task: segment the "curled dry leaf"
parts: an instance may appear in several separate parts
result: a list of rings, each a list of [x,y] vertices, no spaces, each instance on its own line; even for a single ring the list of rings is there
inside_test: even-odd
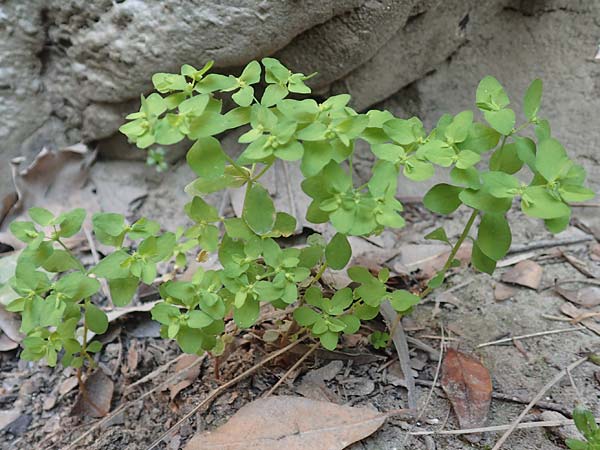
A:
[[[461,428],[478,428],[485,425],[491,401],[492,389],[492,383],[489,371],[478,359],[453,349],[449,349],[443,358],[441,384],[458,418]]]
[[[600,336],[600,324],[592,317],[600,315],[599,311],[591,313],[587,311],[580,309],[570,303],[565,302],[561,305],[560,310],[563,314],[573,319],[571,323],[579,323]]]
[[[114,382],[100,369],[98,369],[88,377],[84,383],[84,392],[80,394],[71,412],[72,415],[78,415],[96,417],[102,417],[109,413],[114,389]]]
[[[588,308],[594,307],[600,305],[600,288],[596,286],[590,286],[579,289],[569,289],[563,288],[560,284],[555,287],[555,291],[567,300],[578,305]]]
[[[90,166],[95,159],[97,153],[83,144],[78,144],[73,146],[55,151],[44,148],[28,167],[23,168],[24,158],[15,158],[11,161],[14,185],[17,195],[17,200],[0,220],[0,243],[8,244],[14,248],[22,248],[24,244],[14,238],[7,230],[10,223],[14,220],[28,220],[26,211],[33,206],[42,206],[56,214],[78,207],[85,207],[88,213],[98,212],[99,208],[97,201],[97,197],[93,192],[93,186],[86,186],[88,179]]]
[[[213,431],[198,434],[186,445],[185,450],[297,450],[341,450],[375,432],[384,422],[387,415],[371,409],[343,406],[331,403],[289,396],[273,396],[265,399],[259,399],[244,406],[225,424]]]
[[[506,283],[521,285],[527,287],[537,290],[539,287],[541,282],[543,271],[542,267],[534,261],[526,260],[518,263],[502,275],[501,280]]]
[[[201,358],[197,355],[185,355],[177,362],[174,368],[175,372],[181,374],[179,381],[170,386],[169,385],[171,403],[181,391],[189,386],[198,378],[201,369],[199,364],[193,364]]]

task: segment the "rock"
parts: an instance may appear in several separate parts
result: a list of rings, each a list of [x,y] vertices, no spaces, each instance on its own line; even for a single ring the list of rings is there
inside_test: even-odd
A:
[[[2,431],[8,427],[12,424],[19,418],[21,414],[18,410],[10,410],[8,411],[0,411],[0,431]]]

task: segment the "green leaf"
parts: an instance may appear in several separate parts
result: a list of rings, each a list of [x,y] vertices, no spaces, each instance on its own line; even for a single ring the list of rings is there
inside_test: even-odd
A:
[[[50,272],[62,272],[67,271],[71,269],[76,269],[80,267],[78,260],[73,257],[70,253],[64,250],[60,249],[55,249],[50,256],[46,259],[42,265],[44,269]]]
[[[491,171],[499,171],[511,174],[518,172],[523,167],[523,161],[519,156],[517,143],[509,143],[511,144],[506,144],[501,148],[494,152],[490,160],[489,166]]]
[[[395,290],[390,295],[390,303],[394,309],[398,312],[404,312],[409,310],[413,306],[419,303],[420,297],[409,292],[405,290]]]
[[[124,278],[128,276],[129,272],[128,268],[122,266],[122,264],[131,256],[123,250],[119,250],[107,256],[101,260],[91,272],[100,277],[109,279]]]
[[[495,261],[498,261],[506,255],[510,247],[512,239],[510,227],[504,215],[485,213],[482,218],[478,229],[477,246],[485,255]]]
[[[506,109],[502,109],[497,111],[493,110],[484,112],[485,119],[494,129],[503,135],[510,135],[514,129],[516,118],[513,109]]]
[[[79,232],[85,219],[86,215],[86,211],[82,208],[78,208],[63,214],[56,218],[54,222],[60,227],[58,235],[61,237],[70,237],[74,235]]]
[[[72,272],[62,277],[56,282],[55,287],[56,292],[59,292],[69,298],[70,300],[75,302],[85,298],[89,298],[100,290],[100,284],[97,279],[91,277],[86,275],[81,272]]]
[[[259,316],[260,310],[260,305],[258,301],[251,298],[247,298],[242,307],[238,308],[234,308],[234,312],[233,317],[236,324],[241,328],[247,328],[251,327],[255,323]]]
[[[473,166],[479,162],[481,158],[479,154],[475,152],[468,150],[464,150],[459,152],[457,161],[456,162],[456,167],[460,169],[467,169]]]
[[[466,205],[474,209],[492,213],[505,213],[510,209],[512,202],[512,198],[497,198],[484,190],[464,189],[459,195],[460,200]]]
[[[432,140],[420,147],[417,153],[418,156],[424,156],[428,160],[443,167],[448,167],[453,164],[456,157],[454,149],[444,142],[439,140]]]
[[[299,325],[307,327],[312,325],[320,318],[319,314],[308,306],[301,306],[295,310],[293,314],[294,318]]]
[[[270,232],[274,226],[276,217],[274,204],[269,193],[263,186],[258,183],[254,183],[248,192],[244,206],[242,217],[248,226],[256,233],[260,235]]]
[[[357,332],[360,328],[361,324],[360,320],[357,316],[350,314],[344,314],[346,315],[338,316],[338,320],[342,321],[345,325],[344,331],[343,329],[344,334],[353,334]]]
[[[260,64],[256,61],[250,61],[244,69],[242,73],[239,78],[239,79],[247,84],[254,84],[260,82],[261,68]]]
[[[450,173],[450,177],[453,183],[475,189],[477,189],[481,186],[481,182],[480,177],[478,170],[472,167],[465,169],[461,169],[454,167]]]
[[[33,207],[28,210],[29,215],[33,221],[42,226],[47,226],[53,221],[54,217],[52,213],[46,209],[39,207]]]
[[[38,231],[32,222],[18,221],[11,222],[9,227],[11,232],[15,237],[21,241],[26,243],[30,243],[37,239],[40,243],[44,236],[44,235]]]
[[[521,205],[523,212],[530,216],[545,219],[552,219],[570,215],[571,211],[568,205],[564,203],[551,194],[545,186],[530,186],[525,191],[521,199]]]
[[[201,222],[210,223],[218,221],[220,217],[216,208],[205,201],[200,197],[195,196],[192,201],[184,206],[185,211],[190,218],[196,222],[200,223]]]
[[[200,329],[204,328],[212,324],[214,320],[209,315],[202,311],[198,310],[193,310],[189,312],[188,327]]]
[[[510,102],[502,86],[498,81],[498,80],[491,76],[486,76],[479,83],[476,93],[476,103],[479,109],[486,111],[496,111],[505,108]]]
[[[439,227],[425,236],[426,239],[442,241],[443,242],[450,244],[449,240],[445,231],[443,227]]]
[[[448,214],[453,212],[460,206],[461,202],[459,195],[463,189],[459,187],[443,183],[433,186],[425,195],[423,201],[424,205],[431,211],[441,214]]]
[[[556,139],[551,138],[543,140],[539,143],[536,155],[535,168],[547,181],[554,181],[562,175],[571,163],[564,148]]]
[[[195,354],[199,352],[203,345],[203,340],[204,336],[202,331],[184,326],[179,328],[176,334],[176,339],[178,344],[184,353]]]
[[[275,105],[287,96],[288,92],[287,88],[278,84],[271,84],[267,86],[261,99],[261,104],[268,107]]]
[[[458,145],[460,149],[468,149],[481,154],[496,147],[499,141],[501,135],[494,129],[480,123],[473,123],[465,140]]]
[[[151,311],[152,319],[164,325],[167,325],[171,323],[172,319],[179,317],[180,313],[178,308],[165,302],[160,302],[153,307]]]
[[[471,264],[478,270],[482,272],[492,275],[496,267],[496,261],[495,261],[484,254],[479,247],[475,241],[472,248],[471,260]]]
[[[507,198],[511,199],[519,193],[520,185],[519,181],[516,177],[504,172],[492,171],[481,174],[482,179],[484,183],[484,187],[488,193],[497,198]]]
[[[565,230],[568,226],[570,222],[570,214],[569,216],[565,216],[552,219],[545,219],[544,221],[547,229],[551,232],[556,234],[561,232]]]
[[[213,179],[220,177],[224,173],[226,158],[218,140],[212,137],[205,137],[207,138],[198,139],[190,149],[187,154],[186,158],[189,165],[197,175],[204,178]]]
[[[593,199],[595,196],[595,192],[589,189],[580,186],[569,184],[563,184],[559,189],[560,194],[564,201],[571,203],[572,202],[582,202]]]
[[[325,253],[326,260],[329,267],[335,270],[341,270],[347,265],[352,255],[352,249],[345,234],[337,233],[326,246]]]
[[[450,144],[463,142],[467,137],[473,121],[473,111],[463,111],[455,116],[450,124],[446,127],[445,131],[445,135],[448,142]]]
[[[105,333],[108,328],[108,318],[106,313],[92,303],[86,303],[85,307],[85,320],[87,325],[89,329],[95,333],[100,334]]]
[[[411,122],[407,120],[394,118],[386,122],[383,126],[385,133],[393,140],[398,143],[402,145],[408,145],[413,143],[417,140],[413,131],[413,126]]]
[[[337,347],[339,337],[338,333],[330,332],[332,331],[327,331],[324,333],[319,335],[319,339],[322,346],[326,349],[332,351]]]
[[[240,107],[246,107],[252,104],[254,97],[254,89],[250,86],[245,86],[234,94],[233,93],[232,98]]]
[[[535,79],[530,85],[527,90],[524,97],[523,105],[523,109],[526,117],[531,121],[535,119],[539,110],[541,102],[543,87],[542,79]]]
[[[228,118],[218,113],[209,111],[208,110],[200,116],[194,117],[189,121],[189,132],[187,135],[190,140],[195,140],[214,136],[226,130],[229,124]],[[210,101],[209,104],[207,108],[210,107]]]
[[[108,282],[112,300],[115,306],[122,307],[130,303],[137,290],[140,281],[135,277],[124,278],[110,279]]]

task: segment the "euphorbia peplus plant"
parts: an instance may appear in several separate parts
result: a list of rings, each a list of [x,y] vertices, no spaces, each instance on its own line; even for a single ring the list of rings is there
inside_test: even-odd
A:
[[[175,270],[184,269],[189,254],[218,252],[221,270],[197,270],[191,281],[165,281],[158,286],[163,301],[153,307],[152,317],[162,324],[161,336],[176,340],[185,353],[221,352],[226,342],[225,322],[231,315],[239,328],[251,327],[258,319],[261,303],[282,309],[293,306],[293,319],[329,349],[335,349],[340,333],[357,333],[363,320],[373,319],[387,299],[398,313],[406,314],[420,299],[442,284],[447,271],[458,263],[454,256],[467,237],[473,240],[472,266],[490,274],[511,245],[511,233],[506,214],[516,196],[525,214],[543,219],[547,228],[555,233],[567,227],[571,211],[567,203],[591,198],[593,193],[582,186],[585,175],[583,167],[572,162],[559,142],[551,136],[549,122],[538,117],[543,82],[534,80],[524,97],[525,122],[518,126],[505,91],[494,77],[483,78],[477,90],[476,103],[488,124],[476,122],[472,111],[443,115],[434,129],[427,132],[418,118],[400,119],[387,111],[373,110],[361,114],[349,107],[350,95],[335,95],[320,103],[312,99],[287,98],[292,94],[309,94],[305,75],[291,72],[274,58],[249,63],[239,77],[209,73],[211,62],[199,70],[184,64],[180,74],[157,73],[152,79],[157,92],[141,98],[141,107],[120,130],[140,148],[174,144],[186,138],[194,142],[187,155],[187,162],[198,178],[185,188],[191,199],[184,211],[195,224],[185,229],[161,233],[159,224],[143,218],[130,225],[120,214],[96,213],[92,219],[96,240],[115,249],[94,267],[84,267],[69,251],[62,240],[79,232],[86,214],[81,209],[56,217],[40,207],[30,210],[31,222],[13,222],[11,231],[28,246],[20,255],[13,286],[21,297],[10,304],[9,310],[23,313],[24,359],[45,359],[54,366],[60,353],[64,365],[79,366],[101,347],[97,341],[87,344],[88,330],[102,334],[108,327],[107,315],[92,302],[100,288],[99,278],[107,280],[115,306],[128,305],[140,284],[155,282],[158,262],[171,261]],[[322,289],[321,276],[326,269],[343,270],[350,260],[352,251],[347,236],[367,236],[404,225],[401,203],[395,198],[399,176],[417,183],[433,176],[436,165],[450,169],[451,184],[437,184],[425,194],[424,205],[435,213],[450,214],[463,204],[472,211],[462,235],[453,244],[442,227],[426,236],[450,244],[448,261],[421,293],[390,289],[386,284],[389,273],[385,268],[376,276],[362,266],[346,269],[353,284],[334,292]],[[312,234],[303,248],[283,248],[277,239],[294,233],[296,218],[276,210],[270,195],[260,181],[276,160],[299,161],[304,178],[301,189],[312,198],[306,219],[314,224],[330,223],[337,232],[328,243],[320,234]],[[241,218],[225,218],[201,197],[206,194],[229,188],[246,189]],[[367,141],[376,159],[369,182],[356,187],[352,175],[352,160],[356,141]],[[236,160],[225,152],[215,135],[240,127],[244,132],[238,140],[247,147]],[[385,346],[390,336],[378,332],[371,340],[378,347]],[[487,169],[477,169],[483,154],[493,150]],[[223,112],[223,97],[229,93],[236,106]],[[527,127],[534,127],[536,140],[518,135]],[[526,184],[514,175],[523,169],[530,181]],[[266,86],[259,101],[256,97],[261,78]],[[477,235],[470,237],[474,224],[478,223]],[[83,336],[76,337],[78,323]]]

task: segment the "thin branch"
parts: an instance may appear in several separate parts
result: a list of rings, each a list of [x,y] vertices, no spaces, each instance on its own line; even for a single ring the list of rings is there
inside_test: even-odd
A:
[[[477,428],[454,430],[430,431],[420,431],[409,433],[415,436],[436,435],[460,435],[476,433],[491,432],[502,431],[510,429],[513,425],[499,425],[497,426],[493,426]],[[570,419],[562,419],[564,420],[541,421],[522,423],[515,426],[514,429],[528,429],[544,427],[553,427],[574,425],[574,421]],[[597,418],[595,422],[600,423],[600,419]]]
[[[587,356],[579,359],[564,369],[560,372],[542,388],[514,421],[493,447],[492,450],[499,450],[510,435],[517,427],[521,421],[533,406],[543,397],[546,392],[566,375],[570,371],[574,369],[584,362],[589,358]]]
[[[541,332],[534,333],[512,337],[505,338],[480,344],[475,348],[481,348],[498,344],[504,343],[511,342],[515,340],[521,340],[536,337],[561,333],[586,330],[586,328],[582,326],[579,327],[553,330]]]
[[[320,342],[316,342],[294,365],[292,365],[276,383],[267,393],[263,395],[263,398],[267,397],[273,394],[278,387],[289,377],[291,373],[295,370],[312,354],[319,348]]]

